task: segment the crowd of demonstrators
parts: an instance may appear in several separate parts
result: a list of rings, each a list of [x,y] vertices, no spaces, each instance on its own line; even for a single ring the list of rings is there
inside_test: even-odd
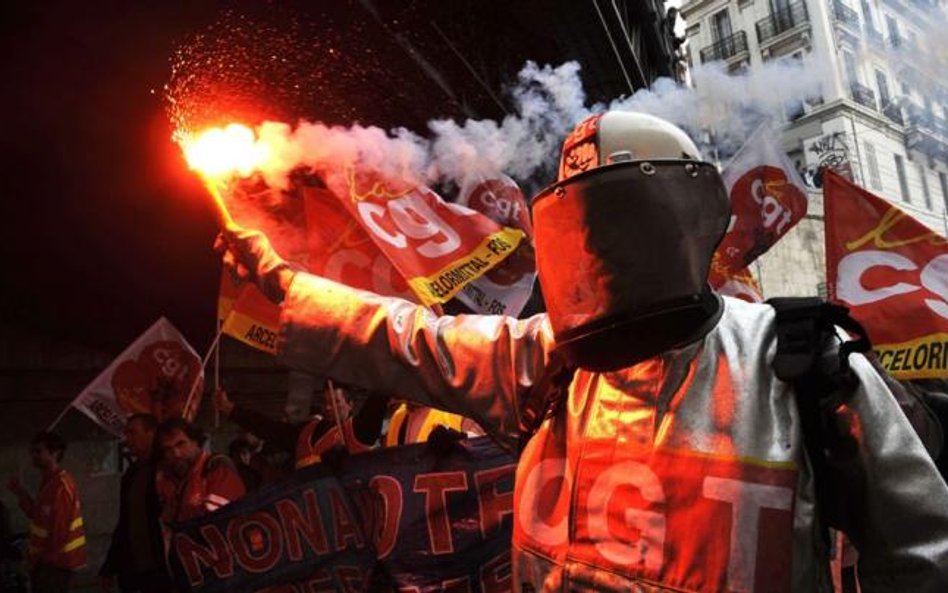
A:
[[[514,591],[737,590],[830,591],[831,579],[825,526],[839,527],[859,549],[858,579],[865,592],[948,591],[948,487],[887,386],[865,357],[829,341],[812,344],[804,359],[836,364],[830,400],[777,376],[778,332],[786,328],[771,307],[719,296],[706,285],[711,259],[732,215],[720,174],[682,130],[663,120],[638,113],[610,112],[582,122],[564,144],[558,182],[532,201],[539,279],[550,312],[524,320],[493,316],[437,316],[412,302],[356,290],[290,267],[259,232],[229,229],[221,237],[225,264],[238,276],[253,281],[281,309],[278,356],[289,368],[319,374],[331,371],[338,379],[473,418],[499,441],[520,452],[514,503],[513,584]],[[632,488],[648,503],[624,504],[635,499],[620,493]]]
[[[26,557],[26,563],[33,593],[62,593],[68,590],[73,573],[87,564],[87,548],[79,496],[74,478],[61,466],[67,443],[59,436],[49,432],[40,432],[32,439],[30,445],[30,455],[33,466],[41,472],[41,484],[35,497],[30,494],[16,476],[11,477],[8,486],[18,500],[20,507],[30,520],[29,539]]]
[[[161,593],[170,593],[173,589],[164,558],[164,546],[160,521],[161,507],[156,486],[158,462],[154,444],[155,435],[159,424],[157,418],[151,414],[139,413],[128,418],[124,433],[124,442],[133,460],[122,476],[120,489],[118,522],[113,532],[106,558],[99,572],[101,587],[106,592],[112,591],[116,583],[122,592]]]
[[[272,419],[267,415],[236,404],[231,401],[224,390],[216,391],[214,397],[215,408],[243,429],[262,439],[266,443],[293,455],[297,470],[319,462],[329,452],[340,447],[349,453],[358,453],[370,450],[379,439],[386,413],[388,397],[373,395],[365,398],[360,408],[353,413],[352,406],[345,395],[345,390],[328,385],[325,392],[327,415],[318,414],[303,422],[289,422]]]

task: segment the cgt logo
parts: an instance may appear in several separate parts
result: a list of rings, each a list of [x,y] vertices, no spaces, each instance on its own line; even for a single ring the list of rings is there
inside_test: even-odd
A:
[[[852,253],[842,258],[838,265],[837,295],[839,299],[853,306],[864,305],[926,289],[930,295],[922,301],[933,312],[948,321],[948,253],[933,258],[921,267],[907,256],[889,251],[869,250]]]
[[[646,458],[611,461],[611,455],[596,460],[595,450],[613,450],[607,444],[588,445],[575,476],[561,458],[545,459],[526,469],[518,476],[514,541],[517,546],[560,561],[567,560],[604,567],[633,578],[643,578],[678,590],[781,593],[789,591],[794,507],[797,472],[791,465],[759,466],[736,460],[712,459],[665,451],[652,452]]]
[[[874,227],[862,236],[845,244],[846,249],[852,252],[840,258],[837,269],[837,297],[853,306],[865,305],[925,289],[929,293],[922,298],[925,306],[944,319],[948,319],[948,255],[945,251],[948,241],[915,222],[896,208],[889,208]],[[876,249],[860,249],[870,244]],[[895,228],[902,222],[906,222],[902,229]],[[907,253],[912,245],[911,258]],[[893,250],[902,249],[901,253]]]

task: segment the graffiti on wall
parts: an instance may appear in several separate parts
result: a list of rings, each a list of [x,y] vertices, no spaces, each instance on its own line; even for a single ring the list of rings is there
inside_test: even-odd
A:
[[[845,132],[835,132],[818,138],[810,143],[806,152],[813,155],[814,163],[803,168],[799,171],[806,184],[813,188],[822,188],[822,172],[829,169],[853,181],[853,173],[848,142]]]

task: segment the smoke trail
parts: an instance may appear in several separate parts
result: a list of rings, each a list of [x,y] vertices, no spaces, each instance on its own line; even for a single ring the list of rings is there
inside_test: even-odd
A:
[[[692,70],[693,88],[684,87],[668,79],[660,79],[649,89],[639,91],[631,97],[614,101],[610,105],[611,109],[641,111],[664,118],[686,129],[706,153],[711,152],[724,159],[734,154],[761,121],[768,118],[781,121],[788,106],[801,102],[819,100],[824,82],[830,74],[824,65],[813,58],[801,60],[772,60],[751,71],[738,75],[729,75],[721,63],[701,64]]]
[[[320,171],[356,164],[416,182],[463,185],[466,176],[504,172],[531,188],[553,181],[561,141],[577,122],[606,105],[587,105],[579,65],[572,61],[555,67],[527,62],[506,94],[513,109],[502,121],[436,119],[428,122],[426,130],[386,129],[370,125],[335,126],[304,119],[293,124],[265,122],[256,127],[258,138],[272,153],[271,165],[260,173],[271,188],[284,189],[288,184],[288,173],[301,166]],[[328,40],[312,40],[302,25],[292,21],[288,32],[271,23],[262,25],[245,16],[230,14],[176,53],[172,78],[166,87],[172,119],[182,135],[229,117],[277,117],[287,122],[304,113],[307,105],[335,106],[331,111],[339,117],[348,87],[344,73],[355,72],[364,77],[385,70],[381,55],[370,58],[380,62],[369,67],[360,53],[340,54]],[[693,70],[694,89],[667,79],[658,80],[649,88],[611,102],[608,108],[644,111],[667,119],[688,130],[701,146],[723,159],[734,152],[763,118],[781,119],[786,104],[818,97],[826,73],[822,65],[807,61],[772,61],[739,76],[728,75],[720,65],[700,65]],[[379,95],[386,96],[386,87],[379,87]],[[268,98],[276,105],[267,108]]]

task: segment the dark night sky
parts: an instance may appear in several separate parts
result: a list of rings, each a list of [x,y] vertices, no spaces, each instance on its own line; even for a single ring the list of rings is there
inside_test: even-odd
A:
[[[301,9],[285,3],[188,1],[134,2],[111,0],[83,3],[60,0],[6,6],[0,27],[3,61],[2,195],[4,230],[3,327],[116,352],[162,314],[170,318],[201,351],[213,333],[219,263],[211,248],[216,231],[210,204],[198,180],[186,170],[172,136],[162,88],[169,79],[174,49],[221,18],[223,9],[245,14],[249,9],[278,29],[293,20],[298,38],[315,40],[305,57],[322,65],[304,75],[291,71],[270,74],[303,78],[327,86],[318,106],[285,108],[281,114],[307,116],[331,123],[405,125],[423,133],[423,123],[431,117],[472,115],[495,118],[502,114],[494,100],[481,91],[468,70],[434,34],[434,21],[497,89],[529,58],[556,64],[572,57],[569,47],[556,46],[563,35],[542,26],[523,26],[533,12],[525,2],[496,18],[505,2],[424,1],[374,2],[382,12],[375,17],[357,0],[300,2]],[[432,59],[453,89],[451,94],[438,89],[394,39],[400,35]],[[495,16],[490,21],[456,14],[457,7]]]
[[[160,90],[168,75],[170,49],[193,27],[211,20],[218,7],[202,2],[75,2],[21,3],[4,9],[2,41],[3,63],[2,203],[5,234],[3,257],[7,271],[3,290],[5,326],[110,350],[123,346],[161,314],[166,314],[202,347],[212,330],[217,263],[210,247],[215,230],[199,184],[184,171],[171,137]]]

